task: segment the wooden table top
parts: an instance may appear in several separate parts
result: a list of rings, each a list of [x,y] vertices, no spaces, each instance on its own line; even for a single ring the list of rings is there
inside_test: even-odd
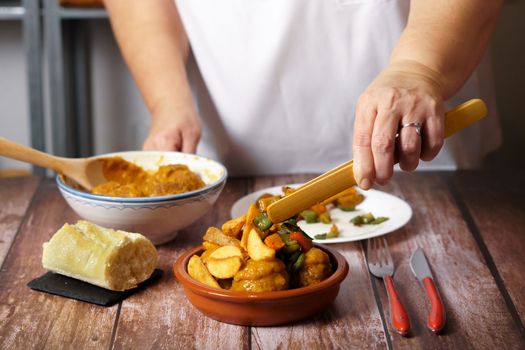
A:
[[[171,273],[172,264],[182,252],[199,244],[207,226],[219,225],[228,219],[231,206],[240,197],[255,190],[287,183],[302,182],[312,177],[307,175],[246,178],[231,178],[213,209],[197,223],[182,231],[173,242],[159,247],[159,267],[166,273],[158,283],[112,307],[102,307],[31,290],[25,284],[45,272],[41,265],[42,244],[66,222],[73,223],[78,219],[62,198],[53,180],[34,177],[0,178],[0,349],[85,348],[181,349],[196,348],[226,349],[325,348],[448,348],[525,349],[525,171],[496,173],[478,172],[437,173],[430,172],[397,173],[389,184],[379,189],[401,197],[413,207],[414,215],[406,226],[386,236],[396,265],[395,280],[397,291],[409,314],[412,328],[408,337],[400,337],[391,329],[388,299],[382,281],[368,274],[364,253],[367,242],[354,242],[332,245],[346,257],[350,270],[333,305],[325,313],[292,325],[276,327],[243,327],[221,323],[204,316],[186,300],[182,287]],[[447,311],[447,325],[441,335],[432,335],[425,327],[429,306],[425,292],[415,279],[409,267],[409,257],[418,245],[424,248]]]

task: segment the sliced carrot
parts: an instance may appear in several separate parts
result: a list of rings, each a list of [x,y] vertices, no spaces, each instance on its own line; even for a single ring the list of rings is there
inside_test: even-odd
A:
[[[285,245],[284,241],[282,239],[278,233],[275,233],[270,235],[264,239],[264,243],[269,247],[275,250],[276,252],[283,248]]]
[[[290,233],[290,240],[295,240],[300,245],[302,249],[305,253],[310,250],[313,246],[312,239],[306,237],[303,233],[299,232],[294,232]]]

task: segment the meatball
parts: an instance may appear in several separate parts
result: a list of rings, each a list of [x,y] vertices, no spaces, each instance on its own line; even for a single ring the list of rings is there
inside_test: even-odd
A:
[[[231,290],[235,291],[258,292],[275,291],[288,289],[289,283],[289,277],[284,264],[281,260],[277,259],[266,261],[257,261],[251,259],[247,261],[246,266],[235,274],[232,285]]]
[[[332,267],[328,256],[325,252],[320,249],[314,247],[305,253],[305,258],[303,263],[298,273],[298,286],[306,286],[318,283],[327,278],[332,272]]]

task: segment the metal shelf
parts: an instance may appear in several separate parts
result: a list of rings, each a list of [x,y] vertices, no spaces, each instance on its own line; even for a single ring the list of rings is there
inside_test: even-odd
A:
[[[0,7],[0,20],[20,20],[24,18],[26,12],[24,8],[19,1],[2,1]]]
[[[56,131],[53,136],[53,154],[70,157],[80,157],[92,155],[93,147],[93,142],[91,108],[91,93],[89,69],[89,40],[87,19],[107,19],[107,11],[103,8],[83,7],[62,7],[57,0],[41,0],[43,19],[44,39],[46,43],[46,49],[49,80],[49,106],[51,113],[51,120],[52,130]]]
[[[33,147],[42,150],[46,150],[43,113],[44,106],[42,72],[43,61],[42,56],[46,51],[50,87],[49,96],[50,101],[53,153],[64,156],[86,156],[92,154],[91,101],[89,79],[88,44],[86,26],[82,20],[99,19],[108,19],[105,8],[60,7],[58,0],[0,0],[0,20],[17,20],[22,21],[29,93],[29,108],[31,123],[31,138]],[[35,168],[35,172],[43,174],[43,169]],[[47,48],[44,52],[42,46],[45,40]]]
[[[44,130],[42,76],[41,61],[41,21],[40,2],[36,0],[28,0],[8,1],[2,0],[0,3],[0,20],[20,20],[22,24],[23,39],[26,70],[26,76],[28,87],[28,104],[30,123],[31,145],[34,148],[45,151],[45,134]],[[35,173],[41,175],[45,175],[45,170],[37,167],[33,167]]]
[[[106,10],[102,8],[72,8],[60,7],[58,11],[59,15],[62,19],[104,19],[108,17]]]
[[[60,18],[65,20],[72,19],[108,19],[107,11],[103,8],[84,8],[62,7],[57,6],[57,11]],[[2,1],[0,7],[0,20],[20,20],[24,18],[26,11],[19,1],[7,1],[9,2]]]

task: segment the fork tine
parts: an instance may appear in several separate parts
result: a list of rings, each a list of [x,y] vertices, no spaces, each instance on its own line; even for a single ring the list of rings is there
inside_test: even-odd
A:
[[[367,242],[367,261],[368,267],[370,271],[373,275],[377,277],[382,278],[387,275],[392,276],[394,271],[394,264],[392,256],[388,248],[388,243],[384,237],[377,237],[375,238],[370,238]]]
[[[386,238],[383,238],[384,247],[385,253],[387,260],[387,264],[389,265],[393,265],[393,259],[389,249],[388,244]]]

